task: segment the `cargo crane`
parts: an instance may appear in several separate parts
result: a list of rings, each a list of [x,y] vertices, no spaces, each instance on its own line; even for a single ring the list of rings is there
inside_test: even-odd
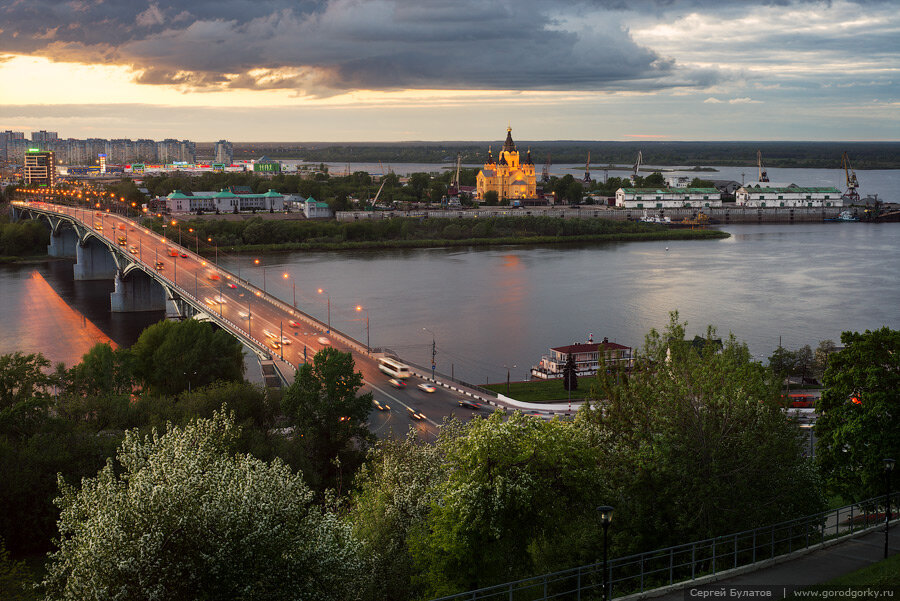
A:
[[[457,152],[457,161],[455,175],[450,184],[448,188],[448,196],[459,195],[460,185],[461,152]]]
[[[859,185],[857,177],[851,165],[848,153],[844,152],[842,156],[842,166],[845,171],[846,182],[847,190],[843,197],[844,200],[849,200],[852,204],[857,203],[860,199],[857,189]]]
[[[761,158],[761,150],[758,150],[757,154],[758,168],[758,182],[768,182],[770,181],[767,175],[767,173],[764,169],[762,165]]]
[[[636,162],[633,168],[632,185],[636,185],[638,175],[642,162],[642,151],[639,151]]]
[[[550,181],[549,170],[551,163],[551,156],[549,152],[547,158],[547,159],[543,167],[541,179],[542,182],[546,183]]]
[[[591,184],[592,180],[590,174],[590,153],[589,151],[585,170],[585,174],[582,181],[585,184]]]

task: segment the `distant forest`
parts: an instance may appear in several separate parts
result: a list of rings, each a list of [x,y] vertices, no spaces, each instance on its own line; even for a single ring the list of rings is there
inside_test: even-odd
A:
[[[521,154],[530,148],[533,160],[539,170],[549,156],[554,164],[586,162],[589,151],[592,166],[598,168],[608,165],[633,165],[640,150],[643,154],[643,164],[665,166],[755,166],[757,149],[761,151],[764,167],[823,168],[841,168],[841,153],[848,152],[854,169],[900,169],[900,142],[676,142],[516,141],[517,147]],[[455,162],[457,153],[461,153],[463,163],[478,164],[485,160],[489,146],[493,147],[495,158],[504,141],[498,140],[478,142],[322,143],[234,143],[235,159],[249,159],[261,157],[303,159],[310,162],[381,162],[387,165],[391,163],[430,163],[448,165]],[[198,151],[204,152],[209,144],[198,144]]]

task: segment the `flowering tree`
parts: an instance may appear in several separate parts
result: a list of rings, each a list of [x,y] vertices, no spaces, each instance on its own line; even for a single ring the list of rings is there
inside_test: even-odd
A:
[[[170,426],[166,434],[142,438],[134,431],[128,431],[117,455],[119,469],[110,460],[95,478],[85,479],[79,489],[60,481],[59,550],[52,554],[43,587],[49,600],[266,599],[354,599],[362,569],[357,546],[346,525],[311,504],[312,494],[300,477],[278,460],[267,464],[248,455],[232,455],[229,449],[238,433],[231,417],[219,412],[210,419],[200,419],[183,428]]]

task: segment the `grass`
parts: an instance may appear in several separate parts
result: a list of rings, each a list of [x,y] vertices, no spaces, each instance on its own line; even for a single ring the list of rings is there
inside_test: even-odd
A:
[[[510,382],[508,394],[506,383],[488,384],[483,387],[523,402],[567,402],[569,393],[564,389],[562,378],[551,380],[538,380],[523,382]],[[579,389],[572,391],[572,401],[582,401],[589,388],[589,378],[579,378]]]
[[[876,590],[883,587],[893,590],[900,585],[900,554],[891,556],[887,559],[817,585],[806,587],[802,590],[833,590],[837,587],[872,587]],[[797,599],[802,597],[791,595],[786,599]]]

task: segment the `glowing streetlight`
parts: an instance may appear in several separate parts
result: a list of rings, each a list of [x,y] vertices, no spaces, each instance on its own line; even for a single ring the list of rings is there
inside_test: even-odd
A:
[[[367,352],[371,352],[370,343],[369,316],[367,308],[364,308],[360,305],[356,305],[356,311],[359,312],[365,311],[366,319],[367,342],[366,346]]]
[[[328,332],[330,332],[330,294],[322,288],[319,288],[318,291],[319,294],[325,294],[327,298],[327,322]]]
[[[291,282],[293,293],[293,306],[295,310],[296,308],[296,288],[295,283],[292,279]],[[284,273],[283,276],[284,279],[290,279],[290,277],[288,273]]]

